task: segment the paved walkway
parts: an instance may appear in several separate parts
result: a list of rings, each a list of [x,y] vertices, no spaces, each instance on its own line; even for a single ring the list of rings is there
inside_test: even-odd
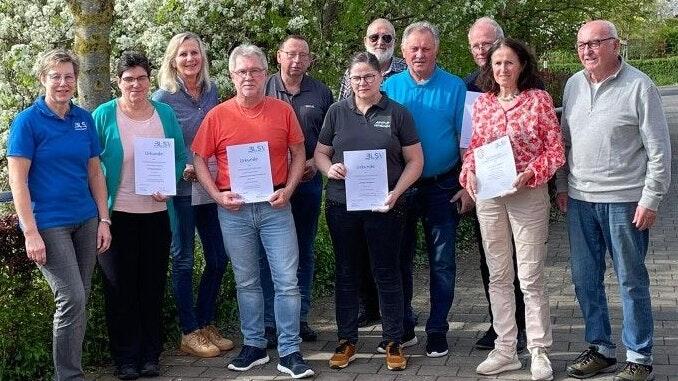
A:
[[[450,355],[440,358],[426,358],[425,353],[425,333],[422,324],[416,329],[420,344],[406,350],[409,361],[406,371],[394,372],[385,368],[384,355],[374,353],[376,346],[381,339],[380,326],[369,327],[360,331],[359,358],[344,370],[336,371],[326,366],[336,344],[336,327],[334,321],[334,305],[332,297],[315,300],[312,325],[320,334],[318,342],[301,345],[304,355],[316,372],[318,380],[367,380],[371,381],[402,380],[440,381],[493,379],[510,380],[530,380],[529,359],[523,355],[523,369],[503,374],[499,377],[481,377],[475,373],[475,368],[489,352],[473,350],[473,343],[489,328],[486,299],[481,288],[477,252],[459,253],[455,302],[450,315],[450,331],[448,335]],[[678,177],[678,87],[663,89],[665,108],[670,121],[673,152],[673,186],[668,198],[661,204],[657,226],[652,229],[650,249],[646,262],[650,273],[652,301],[655,323],[654,369],[659,381],[678,381],[678,258],[676,252],[678,245],[678,194],[676,186]],[[567,363],[585,348],[582,319],[571,282],[568,258],[568,243],[563,218],[551,224],[549,243],[549,255],[546,268],[553,326],[554,343],[551,353],[556,380],[566,380],[564,372]],[[211,359],[199,359],[167,352],[161,360],[162,374],[159,380],[196,380],[205,381],[235,379],[244,380],[269,380],[290,379],[276,370],[277,358],[274,351],[268,351],[272,358],[268,364],[243,373],[229,371],[226,367],[234,353]],[[605,280],[608,291],[614,336],[617,340],[619,361],[625,359],[623,347],[620,342],[621,314],[617,285],[613,273],[608,269]],[[420,312],[419,323],[425,322],[428,309],[428,275],[426,270],[420,270],[416,282],[414,304],[416,310]],[[97,376],[97,380],[112,380],[112,375]],[[612,375],[592,379],[611,381]]]

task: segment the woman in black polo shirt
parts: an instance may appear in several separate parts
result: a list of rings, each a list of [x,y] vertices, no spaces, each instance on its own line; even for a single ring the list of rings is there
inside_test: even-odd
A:
[[[336,316],[338,327],[339,345],[330,361],[330,367],[344,369],[355,356],[358,333],[358,292],[360,255],[368,255],[372,272],[375,279],[379,295],[383,329],[383,337],[386,342],[386,361],[388,369],[401,370],[407,365],[401,346],[403,331],[403,294],[398,254],[405,214],[404,201],[399,199],[403,192],[419,178],[423,167],[423,155],[412,117],[406,109],[380,92],[382,77],[376,57],[370,53],[364,52],[354,55],[349,69],[353,96],[332,105],[328,111],[318,141],[314,157],[317,167],[328,179],[326,194],[326,217],[335,253],[336,273]],[[344,181],[347,170],[343,163],[344,152],[348,151],[385,149],[389,192],[384,202],[384,206],[372,211],[347,211]]]

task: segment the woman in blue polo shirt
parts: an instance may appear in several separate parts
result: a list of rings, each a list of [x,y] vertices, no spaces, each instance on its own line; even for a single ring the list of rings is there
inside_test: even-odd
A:
[[[360,256],[368,255],[379,296],[384,340],[380,346],[386,353],[386,364],[389,369],[402,371],[406,366],[406,359],[402,351],[403,329],[403,290],[400,276],[401,272],[398,255],[405,215],[404,202],[400,196],[420,177],[423,166],[423,154],[412,116],[404,107],[388,98],[380,89],[382,78],[377,59],[370,53],[364,52],[354,55],[349,68],[353,96],[336,103],[329,108],[319,136],[314,156],[318,170],[328,177],[326,193],[326,219],[334,247],[336,270],[336,314],[338,329],[339,346],[330,360],[330,366],[334,368],[344,368],[354,359],[358,335],[358,295]],[[385,149],[389,192],[383,206],[373,211],[347,211],[345,192],[345,177],[348,171],[343,163],[343,156],[345,151]]]
[[[96,260],[96,254],[106,251],[111,243],[110,224],[107,203],[107,192],[98,157],[101,151],[94,123],[89,113],[70,102],[75,92],[79,65],[72,53],[61,49],[55,49],[43,55],[37,65],[37,76],[45,91],[32,105],[18,114],[11,126],[7,148],[9,179],[15,206],[25,238],[25,244],[28,257],[37,264],[54,293],[56,306],[54,317],[53,342],[54,380],[85,379],[80,362],[86,324],[85,307],[89,293],[91,276]]]

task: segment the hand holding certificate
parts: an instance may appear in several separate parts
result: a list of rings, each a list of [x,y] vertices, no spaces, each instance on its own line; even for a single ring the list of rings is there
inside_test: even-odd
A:
[[[134,138],[134,145],[135,188],[135,193],[139,195],[149,195],[160,194],[165,196],[172,195],[176,195],[175,159],[174,144],[174,140],[170,138]]]
[[[345,179],[346,197],[347,211],[371,210],[384,207],[384,203],[388,195],[388,184],[386,158],[386,154],[384,149],[378,150],[370,150],[344,151],[344,165],[347,171]]]
[[[474,156],[476,167],[476,197],[480,200],[488,199],[508,194],[516,191],[513,184],[517,174],[513,153],[510,140],[507,135],[492,142],[474,149]]]
[[[245,203],[267,202],[273,192],[272,175],[268,143],[267,141],[255,143],[236,145],[227,147],[227,154],[231,191],[238,194],[242,198]]]

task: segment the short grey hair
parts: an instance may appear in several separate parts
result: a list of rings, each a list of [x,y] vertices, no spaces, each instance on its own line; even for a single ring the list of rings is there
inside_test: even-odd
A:
[[[409,36],[414,32],[419,32],[426,31],[432,34],[437,48],[439,45],[440,39],[440,35],[439,31],[437,27],[431,23],[427,21],[420,21],[411,24],[406,27],[403,33],[403,37],[401,42],[401,46],[405,45]]]
[[[268,64],[266,56],[263,52],[261,48],[251,44],[246,43],[238,46],[232,51],[229,57],[229,71],[233,72],[235,70],[236,60],[238,57],[249,56],[253,56],[258,58],[264,70],[268,70]]]
[[[615,39],[619,39],[619,37],[618,32],[616,27],[611,21],[607,20],[597,20],[600,22],[605,25],[608,29],[608,34],[609,32],[610,37],[614,37]]]
[[[489,17],[485,16],[477,19],[471,26],[469,29],[469,37],[474,28],[478,27],[479,25],[486,24],[492,27],[495,33],[496,39],[504,39],[504,33],[502,27],[493,19]]]
[[[382,18],[378,18],[374,20],[368,25],[368,26],[366,30],[366,35],[369,30],[372,27],[377,24],[383,24],[387,26],[394,38],[395,36],[395,29],[393,25],[388,19]]]
[[[33,68],[35,74],[38,79],[46,75],[48,71],[57,65],[63,63],[72,63],[74,74],[78,78],[80,64],[78,58],[72,51],[61,48],[58,48],[42,53],[38,58]]]

